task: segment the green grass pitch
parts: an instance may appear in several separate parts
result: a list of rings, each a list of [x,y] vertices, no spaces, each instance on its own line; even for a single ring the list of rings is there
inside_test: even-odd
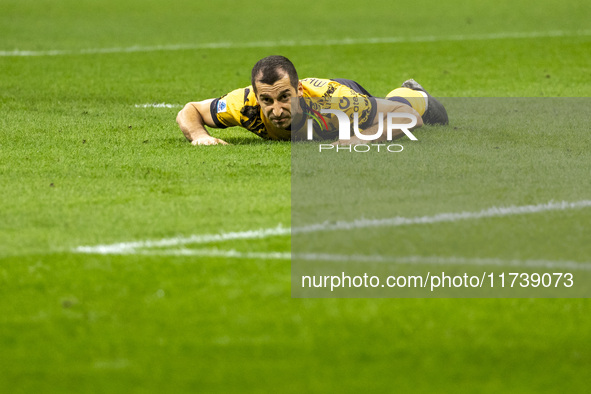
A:
[[[174,120],[180,104],[217,96],[249,84],[250,68],[261,57],[280,53],[292,59],[302,77],[350,78],[380,97],[412,76],[438,97],[591,97],[591,8],[586,1],[380,1],[216,2],[0,0],[0,350],[0,393],[388,392],[586,392],[591,382],[591,303],[584,299],[291,299],[290,260],[282,258],[231,257],[212,253],[234,249],[243,253],[290,253],[291,239],[285,235],[256,239],[209,242],[210,256],[112,255],[74,253],[76,247],[166,239],[291,226],[291,143],[263,141],[239,128],[211,132],[234,145],[198,148],[186,143]],[[415,171],[423,177],[409,183],[391,203],[396,213],[408,217],[488,208],[493,205],[519,205],[591,199],[589,134],[580,132],[586,108],[575,107],[577,116],[560,137],[528,128],[528,113],[520,126],[489,127],[484,114],[475,125],[459,109],[449,113],[453,124],[443,129],[426,128],[416,132],[421,142],[408,150],[410,161],[398,159],[401,171]],[[517,218],[497,218],[477,223],[408,228],[410,238],[431,246],[408,242],[403,245],[404,253],[496,258],[531,258],[590,262],[589,208]],[[153,103],[168,103],[170,107],[141,107]],[[367,43],[388,36],[390,42]]]

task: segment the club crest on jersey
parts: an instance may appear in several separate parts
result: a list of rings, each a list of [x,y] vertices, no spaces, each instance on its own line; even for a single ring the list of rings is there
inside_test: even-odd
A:
[[[226,112],[227,108],[227,104],[225,99],[221,100],[219,100],[217,104],[217,112],[220,113]]]

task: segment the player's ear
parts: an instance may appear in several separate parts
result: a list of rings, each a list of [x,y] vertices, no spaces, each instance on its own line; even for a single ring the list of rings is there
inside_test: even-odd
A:
[[[297,93],[298,97],[302,97],[303,95],[303,86],[301,81],[298,81],[298,86]]]

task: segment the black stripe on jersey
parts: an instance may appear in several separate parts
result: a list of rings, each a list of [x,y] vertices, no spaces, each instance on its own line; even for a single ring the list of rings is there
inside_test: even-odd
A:
[[[373,124],[377,111],[377,103],[375,99],[375,98],[370,96],[369,98],[371,105],[371,111],[367,119],[367,121],[362,124],[358,126],[363,129],[369,127]]]
[[[352,80],[346,79],[339,78],[335,79],[330,79],[333,81],[348,87],[360,94],[370,97],[372,97],[372,95],[364,88],[358,83]]]
[[[210,107],[210,113],[214,123],[215,124],[217,128],[223,129],[228,127],[226,126],[220,122],[217,116],[217,109],[218,103],[220,99],[216,98],[211,102]]]
[[[352,80],[346,79],[336,78],[338,79],[331,79],[331,80],[340,84],[348,87],[354,91],[369,98],[371,105],[371,111],[365,123],[359,125],[360,128],[366,128],[372,125],[374,121],[377,111],[377,103],[374,97],[364,88],[358,83]]]

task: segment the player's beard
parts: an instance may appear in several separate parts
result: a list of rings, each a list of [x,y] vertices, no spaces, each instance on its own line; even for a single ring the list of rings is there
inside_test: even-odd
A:
[[[288,129],[291,123],[291,118],[290,116],[284,117],[286,116],[279,118],[275,118],[271,119],[271,120],[275,126],[281,129]]]

